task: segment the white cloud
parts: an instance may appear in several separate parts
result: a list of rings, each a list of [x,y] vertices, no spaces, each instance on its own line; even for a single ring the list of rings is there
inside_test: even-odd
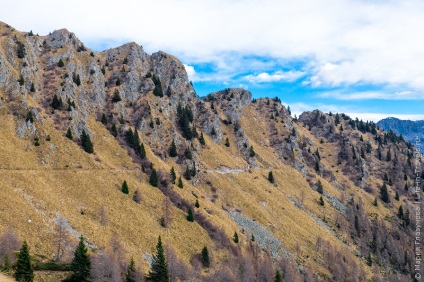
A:
[[[395,92],[371,91],[354,92],[350,92],[328,91],[330,92],[325,92],[317,94],[318,97],[325,98],[330,98],[340,100],[363,100],[370,99],[391,100],[424,100],[424,92],[403,91]]]
[[[289,71],[285,72],[281,71],[277,71],[271,74],[266,72],[264,72],[254,75],[248,75],[242,78],[242,79],[252,83],[273,82],[283,81],[292,82],[296,80],[305,75],[305,73],[300,71]]]
[[[189,64],[212,62],[216,65],[215,71],[221,74],[215,78],[228,77],[243,69],[244,73],[270,71],[254,65],[254,58],[247,64],[236,63],[240,57],[246,55],[266,56],[281,60],[307,60],[309,83],[316,87],[372,83],[378,85],[386,84],[403,87],[414,92],[424,91],[424,34],[421,30],[424,25],[424,2],[420,0],[397,1],[333,0],[243,0],[182,0],[178,1],[170,0],[153,1],[149,0],[93,1],[76,0],[69,2],[46,0],[35,1],[27,0],[13,1],[2,1],[0,19],[19,29],[44,34],[63,27],[75,32],[85,43],[99,41],[118,42],[135,41],[144,46],[149,53],[160,49],[173,54]]]
[[[190,81],[196,81],[197,75],[196,77],[196,72],[193,66],[187,65],[188,64],[183,64],[188,76]]]

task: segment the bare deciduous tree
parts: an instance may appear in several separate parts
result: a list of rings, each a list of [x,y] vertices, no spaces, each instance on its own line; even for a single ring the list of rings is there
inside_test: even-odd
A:
[[[185,263],[176,255],[175,251],[172,247],[167,245],[165,248],[167,263],[168,261],[168,269],[169,273],[170,281],[185,281],[189,279],[193,276],[191,272]]]
[[[105,205],[101,205],[98,212],[100,224],[103,226],[106,226],[108,222],[107,212],[105,207],[103,206]]]
[[[163,216],[161,220],[161,225],[166,228],[170,227],[170,226],[172,222],[172,217],[171,213],[172,204],[169,198],[165,198],[163,202]]]
[[[21,244],[17,236],[14,231],[13,227],[9,226],[2,234],[0,238],[0,262],[3,262],[5,256],[7,255],[9,259],[13,262],[15,260],[15,256],[14,253],[19,250]]]
[[[54,239],[56,247],[57,247],[55,256],[54,260],[57,262],[61,260],[66,254],[69,249],[70,251],[70,242],[71,244],[70,235],[68,229],[69,224],[66,218],[59,216],[55,221],[56,224],[54,228]]]
[[[136,203],[141,203],[142,199],[141,197],[141,193],[140,189],[138,189],[134,192],[133,199]]]

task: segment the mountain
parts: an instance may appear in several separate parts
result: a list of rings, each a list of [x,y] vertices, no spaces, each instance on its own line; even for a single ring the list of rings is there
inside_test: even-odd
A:
[[[384,119],[377,122],[377,125],[381,128],[387,131],[393,130],[392,131],[399,135],[402,134],[405,140],[409,141],[415,145],[417,136],[420,140],[421,145],[424,140],[424,121],[418,121],[402,120],[392,117],[388,118]],[[420,150],[424,153],[424,146],[420,146]]]
[[[4,23],[0,23],[0,213],[0,263],[4,264],[6,254],[13,259],[23,240],[28,242],[36,270],[36,281],[59,280],[68,275],[67,269],[79,237],[83,235],[92,261],[94,281],[120,281],[131,258],[135,260],[138,276],[149,273],[159,235],[163,243],[171,281],[273,281],[278,270],[284,281],[409,281],[414,272],[415,207],[414,194],[409,189],[414,183],[417,162],[413,161],[414,147],[392,132],[380,131],[375,123],[354,120],[342,113],[305,112],[295,119],[277,97],[254,99],[249,91],[237,88],[225,89],[203,97],[197,96],[182,63],[176,57],[160,51],[149,55],[135,42],[101,52],[90,51],[72,32],[62,29],[43,36],[18,31]],[[208,249],[209,265],[205,260],[204,246]]]

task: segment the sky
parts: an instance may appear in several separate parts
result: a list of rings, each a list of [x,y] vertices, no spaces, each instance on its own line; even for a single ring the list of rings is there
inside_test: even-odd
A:
[[[297,116],[304,111],[318,109],[325,112],[343,112],[360,119],[377,121],[388,116],[414,120],[424,119],[424,47],[424,1],[420,0],[250,0],[123,0],[119,1],[1,0],[0,20],[22,31],[31,31],[44,35],[57,29],[66,28],[72,32],[91,49],[100,51],[133,41],[141,45],[147,53],[152,53],[161,50],[173,55],[182,61],[198,95],[202,96],[228,87],[242,87],[252,92],[254,98],[278,96]]]

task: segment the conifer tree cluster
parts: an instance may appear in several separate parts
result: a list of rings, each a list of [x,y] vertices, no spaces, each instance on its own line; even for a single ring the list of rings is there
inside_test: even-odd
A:
[[[186,107],[181,107],[183,106],[179,103],[177,107],[177,115],[178,123],[179,127],[182,132],[184,138],[190,140],[195,137],[197,137],[196,134],[195,128],[190,126],[190,123],[192,123],[194,118],[193,113],[190,108]]]
[[[163,91],[161,83],[160,78],[154,75],[153,74],[152,79],[152,80],[155,85],[155,89],[154,87],[153,93],[154,95],[159,97],[163,97]]]
[[[81,136],[80,135],[81,143],[82,148],[83,146],[84,151],[90,154],[92,154],[94,151],[93,144],[89,135],[83,129]]]
[[[138,130],[136,129],[135,129],[134,133],[130,127],[126,132],[125,136],[127,144],[135,151],[136,155],[137,155],[143,159],[146,157],[146,153],[144,145],[144,143],[139,143],[141,142],[138,134]]]

